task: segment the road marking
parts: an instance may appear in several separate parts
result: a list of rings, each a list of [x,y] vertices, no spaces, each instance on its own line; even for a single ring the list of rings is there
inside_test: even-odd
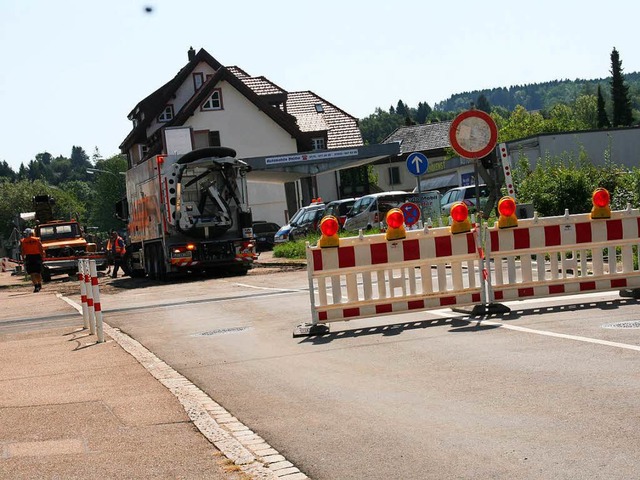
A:
[[[540,330],[524,327],[488,320],[481,319],[476,321],[477,326],[483,325],[498,326],[507,329],[521,332],[534,334],[583,342],[608,346],[640,352],[640,346],[580,336],[552,332],[544,330]],[[534,303],[538,304],[542,303],[560,301],[564,298],[573,301],[578,298],[590,298],[596,296],[601,296],[601,294],[586,294],[582,295],[576,295],[564,297],[551,297],[544,299],[533,299],[516,302],[507,302],[509,306],[520,305],[528,303]],[[465,315],[456,315],[454,311],[444,310],[432,310],[428,312],[438,316],[452,318],[450,317],[462,318],[469,317]]]
[[[263,290],[267,290],[280,292],[289,293],[308,291],[308,288],[304,289],[287,289],[268,287],[264,287],[247,284],[236,282],[227,282],[230,283],[243,287],[258,289]]]

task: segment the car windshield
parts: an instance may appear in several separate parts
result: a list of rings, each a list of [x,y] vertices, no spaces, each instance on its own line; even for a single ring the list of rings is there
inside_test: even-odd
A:
[[[289,224],[292,225],[296,223],[304,214],[304,209],[300,209],[293,215],[289,221]]]

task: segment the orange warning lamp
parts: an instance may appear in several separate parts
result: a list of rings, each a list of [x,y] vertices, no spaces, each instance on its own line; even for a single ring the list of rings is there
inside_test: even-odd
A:
[[[453,222],[450,227],[450,231],[452,234],[465,233],[471,231],[471,223],[469,217],[469,213],[467,205],[461,201],[453,204],[450,210],[450,215]]]
[[[500,215],[498,221],[498,228],[507,228],[516,227],[518,224],[518,220],[515,214],[516,210],[516,202],[512,197],[508,196],[504,196],[499,200],[498,205],[498,211]]]
[[[597,188],[592,195],[592,199],[593,207],[591,213],[591,219],[607,219],[611,217],[610,200],[610,196],[608,191],[604,188]]]
[[[331,247],[339,247],[339,239],[338,235],[339,225],[338,219],[333,216],[329,215],[322,218],[320,222],[320,228],[322,235],[318,242],[318,246],[322,248]]]
[[[393,208],[388,211],[386,215],[386,221],[387,227],[386,236],[386,240],[397,240],[406,238],[406,232],[404,224],[404,215],[401,209],[397,208]]]

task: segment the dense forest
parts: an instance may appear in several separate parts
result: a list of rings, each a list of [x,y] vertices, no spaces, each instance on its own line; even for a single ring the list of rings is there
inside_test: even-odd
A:
[[[574,80],[556,80],[547,82],[479,90],[454,94],[448,99],[434,105],[434,110],[445,112],[455,112],[466,109],[473,104],[483,95],[492,107],[500,107],[510,111],[519,105],[529,111],[540,110],[548,110],[558,103],[569,104],[574,102],[579,96],[588,95],[597,95],[598,86],[600,86],[605,103],[611,102],[611,95],[609,87],[612,79],[608,78],[589,80],[578,79]],[[623,75],[629,88],[629,95],[633,109],[640,110],[640,71]]]

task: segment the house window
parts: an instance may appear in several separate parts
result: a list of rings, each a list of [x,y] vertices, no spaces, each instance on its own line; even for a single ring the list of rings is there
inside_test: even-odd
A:
[[[394,185],[399,184],[401,183],[400,176],[400,170],[398,166],[388,167],[389,177],[389,185]]]
[[[204,110],[222,110],[222,98],[220,89],[215,89],[212,94],[203,105],[202,108]]]
[[[314,150],[318,150],[325,149],[326,147],[325,139],[320,137],[321,138],[313,138],[312,141],[312,149]]]
[[[173,106],[169,104],[159,116],[158,119],[159,122],[166,122],[170,121],[173,117]]]
[[[315,104],[315,109],[317,113],[324,113],[324,110],[323,105],[318,103],[319,104]]]
[[[221,146],[220,136],[220,132],[218,131],[212,131],[208,132],[208,140],[209,146]]]
[[[201,87],[204,82],[204,78],[203,73],[195,73],[193,74],[194,88],[196,91]]]

